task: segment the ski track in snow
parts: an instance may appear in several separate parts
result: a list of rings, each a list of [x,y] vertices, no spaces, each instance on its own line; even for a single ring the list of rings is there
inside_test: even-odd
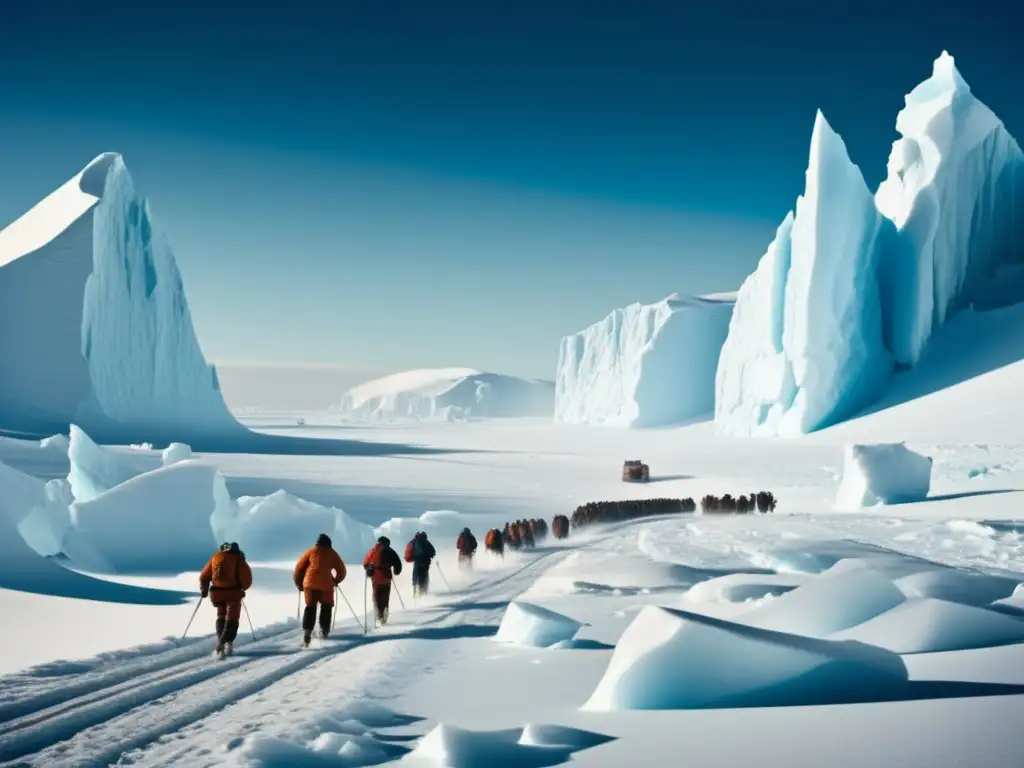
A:
[[[123,754],[140,750],[311,667],[335,661],[349,651],[366,645],[382,635],[399,640],[409,630],[450,624],[466,606],[488,599],[510,598],[530,584],[540,566],[551,564],[576,548],[568,547],[539,553],[513,572],[500,572],[465,589],[466,596],[454,602],[437,603],[438,615],[411,610],[412,621],[402,621],[405,611],[394,614],[390,624],[364,637],[362,633],[333,636],[319,648],[296,649],[297,629],[294,623],[254,642],[239,645],[235,655],[225,660],[211,659],[208,644],[202,643],[161,653],[121,668],[115,660],[112,668],[84,674],[81,680],[0,705],[0,766],[106,766],[119,761]],[[269,721],[280,716],[279,702],[267,700],[259,716]],[[131,759],[131,764],[175,764],[174,757],[168,763]],[[359,627],[348,620],[344,627]],[[594,543],[588,537],[580,545]],[[619,526],[605,533],[610,536]]]

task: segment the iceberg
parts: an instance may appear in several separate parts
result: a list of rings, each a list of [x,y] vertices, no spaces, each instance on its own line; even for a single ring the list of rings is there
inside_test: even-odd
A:
[[[797,200],[795,213],[787,216],[754,273],[743,282],[718,363],[715,382],[715,423],[717,432],[730,435],[796,435],[820,429],[852,415],[879,397],[894,365],[883,340],[881,303],[877,277],[878,241],[883,222],[859,169],[851,162],[844,143],[818,111],[814,125],[804,194]]]
[[[193,328],[184,288],[170,245],[153,216],[148,202],[139,196],[120,155],[106,152],[0,233],[0,303],[11,322],[0,324],[0,359],[4,359],[5,375],[0,378],[0,427],[43,435],[64,430],[75,422],[106,443],[191,435],[212,436],[246,432],[229,412],[220,391],[215,370],[205,361]],[[49,308],[45,322],[36,321],[43,296]]]
[[[484,372],[468,368],[444,368],[405,371],[358,385],[346,392],[332,410],[351,420],[392,421],[452,421],[474,419],[539,417],[551,417],[555,389],[552,382]]]
[[[843,475],[837,495],[836,507],[840,510],[852,511],[881,504],[895,504],[916,502],[926,499],[930,490],[932,459],[910,450],[902,443],[889,444],[850,445],[845,448]]]
[[[649,306],[636,303],[614,311],[601,321],[561,340],[555,387],[555,423],[586,424],[643,428],[670,424],[711,414],[714,410],[716,368],[733,313],[734,297],[730,295],[695,297],[676,294]]]
[[[911,366],[918,363],[930,338],[954,313],[998,288],[1001,268],[1024,263],[1024,229],[1018,220],[1024,205],[1024,153],[993,112],[974,96],[956,68],[953,57],[944,51],[934,62],[932,75],[912,90],[895,123],[900,137],[893,145],[887,167],[888,174],[875,195],[878,210],[894,223],[898,233],[881,273],[883,301],[886,311],[886,343],[900,364]],[[1010,300],[1024,299],[1022,291]]]

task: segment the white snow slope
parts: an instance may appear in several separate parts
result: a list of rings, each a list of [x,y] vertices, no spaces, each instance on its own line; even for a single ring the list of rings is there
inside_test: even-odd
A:
[[[741,290],[717,373],[715,421],[720,433],[735,435],[807,433],[840,422],[879,398],[895,363],[916,365],[933,335],[959,310],[973,303],[989,308],[1024,299],[1021,265],[1024,237],[1017,213],[1024,202],[1024,154],[993,113],[974,97],[945,52],[935,62],[932,76],[910,92],[896,122],[902,138],[895,143],[888,164],[889,176],[871,200],[858,169],[850,162],[840,139],[818,118],[815,125],[805,193],[798,202],[796,218],[785,219],[774,242]]]
[[[930,499],[861,513],[829,513],[843,467],[843,441],[828,442],[825,432],[795,440],[739,441],[717,438],[705,423],[678,429],[624,431],[504,420],[365,428],[366,438],[463,450],[458,457],[277,456],[204,454],[238,494],[261,487],[290,489],[267,499],[265,515],[310,519],[309,539],[329,522],[328,508],[343,509],[361,523],[390,531],[399,550],[412,530],[428,530],[439,552],[428,597],[413,598],[408,567],[397,577],[388,626],[363,632],[365,584],[359,567],[350,567],[332,636],[299,651],[291,564],[311,541],[274,535],[280,566],[251,558],[256,581],[245,602],[257,639],[244,621],[233,658],[211,660],[214,612],[204,600],[185,640],[180,639],[196,604],[134,605],[28,594],[25,589],[80,597],[86,586],[129,590],[122,582],[89,579],[20,546],[8,522],[0,562],[0,611],[18,620],[0,624],[0,763],[33,766],[173,766],[420,765],[603,766],[677,764],[683,747],[689,762],[710,768],[756,763],[765,768],[861,768],[865,765],[1001,766],[1024,749],[1024,608],[1015,593],[1024,594],[1024,522],[1018,521],[1024,452],[1019,446],[964,445],[955,429],[938,435],[944,445],[908,444],[935,459]],[[466,524],[478,535],[507,518],[547,516],[589,499],[736,493],[759,488],[776,490],[781,507],[772,515],[674,517],[619,524],[496,558],[480,552],[472,572],[457,567],[454,536]],[[0,461],[54,478],[63,473],[60,454],[33,441],[0,440]],[[209,554],[199,545],[182,576],[117,578],[141,587],[197,588],[197,572]],[[642,455],[662,477],[656,489],[620,483],[617,469],[623,455]],[[141,497],[118,508],[135,517],[140,558],[146,555],[146,511],[174,513]],[[416,518],[410,505],[447,510]],[[188,467],[187,462],[155,471],[165,478]],[[678,685],[657,687],[643,681],[666,676]],[[497,641],[517,624],[515,642]],[[642,716],[617,709],[647,707]]]
[[[366,382],[349,390],[332,409],[348,419],[386,421],[447,421],[474,418],[550,417],[553,407],[553,382],[483,372],[467,368],[444,368],[406,371]]]
[[[154,220],[148,202],[139,196],[119,154],[105,153],[0,233],[0,303],[9,322],[0,323],[0,357],[4,362],[4,376],[0,378],[0,428],[47,435],[76,423],[104,442],[130,442],[143,436],[151,440],[163,435],[227,434],[241,429],[224,405],[214,369],[206,363],[193,329],[181,277],[167,239]],[[46,321],[37,320],[42,306]]]
[[[732,297],[693,297],[676,294],[652,305],[634,304],[611,312],[606,318],[576,334],[561,339],[555,389],[555,423],[642,427],[660,426],[710,414],[714,409],[714,379],[719,356],[728,331],[733,308]]]

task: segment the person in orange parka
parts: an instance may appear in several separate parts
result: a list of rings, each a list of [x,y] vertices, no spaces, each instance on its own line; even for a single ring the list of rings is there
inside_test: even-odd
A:
[[[217,617],[215,627],[218,640],[216,654],[224,656],[230,654],[238,630],[245,591],[251,588],[253,579],[251,569],[237,543],[229,543],[225,542],[217,553],[213,555],[201,572],[199,578],[202,598],[210,597],[211,603],[217,608]]]
[[[397,552],[391,548],[389,537],[382,536],[377,539],[377,544],[368,552],[363,561],[363,566],[367,576],[371,581],[373,592],[373,600],[377,621],[382,625],[387,623],[389,611],[389,601],[392,582],[394,577],[400,574],[402,570],[402,562]]]
[[[457,538],[456,546],[458,554],[458,561],[461,568],[467,569],[471,569],[473,558],[478,547],[478,543],[468,527],[465,527]]]
[[[302,624],[304,645],[309,645],[317,615],[317,608],[319,604],[319,625],[323,639],[328,637],[331,627],[331,618],[335,602],[334,589],[346,578],[346,567],[342,559],[332,547],[331,538],[325,534],[320,534],[315,545],[302,555],[295,566],[293,577],[296,588],[304,593],[305,603]]]

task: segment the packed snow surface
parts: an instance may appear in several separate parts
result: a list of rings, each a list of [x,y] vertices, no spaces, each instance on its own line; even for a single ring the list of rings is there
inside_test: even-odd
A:
[[[0,427],[27,431],[58,430],[74,422],[106,441],[129,441],[137,435],[214,434],[243,433],[221,397],[214,369],[206,363],[195,335],[181,277],[167,238],[154,220],[148,202],[139,195],[119,154],[106,153],[0,233],[0,303],[9,318],[24,318],[0,326],[0,359],[4,360],[5,374],[0,380]],[[36,322],[40,297],[47,296],[47,322]]]
[[[590,711],[755,707],[818,703],[831,699],[838,688],[855,687],[863,693],[874,691],[887,695],[905,685],[909,674],[899,655],[864,644],[829,641],[755,628],[676,609],[650,606],[644,608],[621,635],[605,674],[583,709]]]
[[[895,444],[851,445],[844,450],[843,477],[838,491],[836,505],[838,509],[851,511],[880,504],[896,504],[920,501],[926,499],[930,490],[933,459],[910,450],[902,443]]]
[[[561,340],[555,386],[555,422],[570,424],[591,424],[631,427],[649,427],[675,423],[713,413],[715,393],[714,381],[719,355],[728,332],[734,301],[732,297],[696,297],[674,294],[659,302],[647,306],[637,303],[611,312],[604,320]]]
[[[89,571],[102,573],[141,574],[182,571],[206,561],[233,526],[237,515],[237,506],[229,495],[223,478],[216,467],[196,461],[186,461],[138,475],[87,501],[76,500],[69,508],[72,526],[65,536],[63,551],[74,563]]]
[[[877,275],[876,245],[882,222],[859,169],[850,160],[844,143],[818,111],[813,130],[804,194],[797,200],[795,215],[788,215],[754,273],[742,284],[716,371],[715,423],[720,432],[731,435],[781,434],[792,435],[813,431],[847,418],[879,397],[893,365],[884,345]]]
[[[347,392],[334,409],[348,419],[385,421],[420,420],[460,420],[472,418],[498,418],[550,416],[553,408],[553,383],[546,381],[526,379],[465,368],[444,368],[407,371],[391,375],[358,385]]]
[[[544,648],[572,641],[582,626],[580,622],[538,605],[521,601],[514,601],[508,605],[496,635],[498,641],[530,647]]]
[[[313,545],[320,533],[327,533],[331,538],[333,547],[347,563],[360,562],[377,540],[373,528],[352,518],[342,510],[323,507],[280,490],[266,497],[244,497],[237,499],[240,512],[236,523],[225,538],[238,542],[249,560],[271,561],[292,559]]]

